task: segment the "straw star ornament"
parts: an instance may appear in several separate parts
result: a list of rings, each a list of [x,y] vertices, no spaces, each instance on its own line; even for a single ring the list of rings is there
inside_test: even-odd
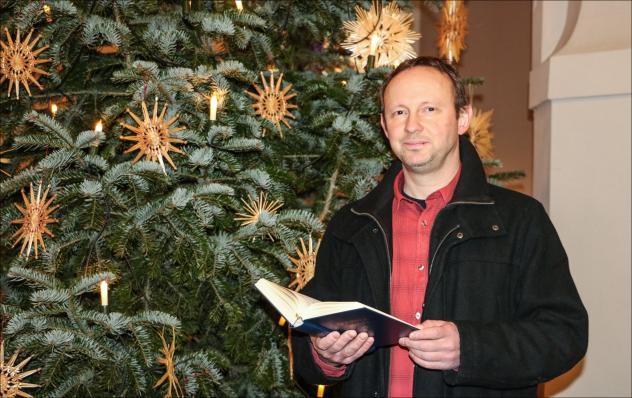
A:
[[[24,208],[16,203],[15,205],[22,215],[21,218],[11,221],[11,224],[22,224],[18,230],[11,238],[18,237],[13,245],[14,248],[21,239],[23,241],[19,255],[21,256],[26,250],[26,257],[29,257],[32,248],[34,248],[35,258],[38,258],[38,244],[40,244],[45,252],[46,248],[43,239],[43,234],[45,233],[54,238],[54,234],[47,228],[47,224],[59,222],[58,219],[49,217],[52,212],[60,206],[58,205],[50,207],[51,204],[56,197],[56,194],[47,200],[50,184],[46,189],[42,195],[42,183],[40,182],[37,192],[37,196],[34,195],[33,184],[30,184],[30,201],[23,189],[21,193],[24,203]]]
[[[157,113],[158,107],[158,98],[156,97],[152,115],[150,117],[145,100],[141,104],[143,115],[143,121],[129,109],[126,111],[139,126],[133,126],[126,123],[121,123],[121,125],[135,134],[131,136],[119,136],[121,140],[137,142],[123,153],[128,153],[136,150],[140,151],[133,160],[135,164],[143,155],[147,160],[159,163],[164,173],[166,174],[164,160],[165,158],[175,171],[176,167],[169,153],[170,151],[182,154],[185,153],[173,145],[178,143],[183,144],[187,141],[171,136],[177,132],[187,128],[182,126],[171,129],[170,126],[178,120],[179,114],[165,122],[164,118],[167,107],[166,103],[159,116]]]
[[[315,272],[316,256],[321,242],[320,238],[316,244],[316,248],[314,251],[312,238],[310,235],[308,242],[308,248],[302,238],[300,239],[301,245],[300,250],[297,246],[296,252],[299,258],[295,258],[289,255],[287,256],[296,267],[288,270],[288,272],[293,273],[294,277],[288,286],[290,288],[295,287],[296,292],[300,290],[313,278]]]
[[[241,221],[241,225],[245,226],[253,224],[257,224],[260,220],[262,215],[265,214],[270,216],[274,216],[279,208],[284,204],[276,200],[268,202],[266,194],[262,191],[256,200],[253,199],[250,194],[248,196],[249,202],[245,201],[242,197],[241,201],[244,203],[245,213],[236,213],[237,217],[233,218],[237,221]],[[273,237],[268,231],[267,236],[273,241],[275,241]],[[253,237],[253,242],[257,237]]]
[[[479,155],[483,159],[493,159],[493,143],[492,145],[493,134],[491,131],[491,118],[493,114],[493,109],[488,111],[484,112],[479,109],[475,109],[470,126],[468,130],[468,134],[470,141],[475,147]]]
[[[416,53],[411,44],[421,38],[420,34],[411,30],[413,20],[412,13],[402,12],[394,1],[385,7],[375,1],[368,11],[358,5],[355,8],[357,20],[344,22],[343,26],[347,34],[347,38],[341,45],[352,53],[351,57],[361,60],[361,67],[365,65],[371,49],[371,41],[373,37],[377,38],[379,44],[374,55],[376,59],[375,66],[396,65],[407,59],[415,57]]]
[[[444,4],[442,12],[442,19],[439,28],[439,35],[438,44],[440,56],[444,58],[450,63],[458,63],[460,59],[460,53],[465,47],[465,36],[467,32],[467,12],[462,0],[447,0]]]
[[[281,122],[290,129],[292,129],[285,117],[289,117],[294,119],[294,116],[288,110],[299,107],[287,101],[297,95],[297,93],[287,94],[292,87],[291,83],[281,90],[281,85],[283,77],[283,73],[281,73],[275,84],[273,71],[270,74],[269,85],[265,79],[263,73],[261,73],[261,80],[263,84],[263,89],[255,83],[254,87],[257,93],[256,94],[246,90],[247,94],[257,101],[252,105],[256,114],[273,123],[276,127],[282,139],[283,135],[280,124]]]
[[[259,194],[258,200],[255,200],[248,194],[249,203],[242,198],[243,203],[247,213],[237,213],[235,219],[237,221],[241,221],[241,225],[243,226],[251,224],[256,224],[259,220],[263,212],[266,212],[273,215],[284,204],[276,200],[268,202],[266,194],[263,192]]]
[[[20,389],[29,388],[40,387],[40,385],[24,382],[23,379],[41,370],[40,368],[23,372],[23,369],[32,357],[29,357],[15,366],[19,351],[14,352],[14,353],[6,363],[4,359],[4,340],[0,344],[0,397],[5,398],[13,398],[17,397],[32,398],[34,397]]]
[[[10,149],[6,150],[0,151],[0,164],[9,164],[11,163],[11,159],[7,157],[1,157],[1,156],[10,151],[12,150]],[[7,176],[10,176],[10,174],[4,170],[0,169],[0,173],[1,173]]]
[[[185,396],[176,374],[174,358],[175,352],[175,328],[172,328],[172,338],[170,344],[167,343],[164,336],[164,329],[160,336],[162,347],[160,350],[164,356],[157,359],[158,363],[165,366],[166,370],[164,375],[157,381],[153,387],[157,388],[167,380],[168,386],[167,393],[165,394],[165,398],[172,398],[172,390],[174,390],[177,398]]]
[[[32,50],[41,38],[41,34],[31,41],[32,29],[25,38],[21,39],[19,27],[14,40],[5,26],[6,43],[0,40],[0,85],[6,80],[9,80],[8,92],[8,96],[11,96],[11,90],[15,86],[15,94],[17,99],[19,99],[20,85],[21,83],[30,97],[31,93],[29,85],[33,84],[41,90],[44,88],[38,81],[40,75],[49,75],[51,74],[37,67],[40,64],[50,62],[51,58],[43,59],[36,58],[49,47],[46,45],[34,51]]]

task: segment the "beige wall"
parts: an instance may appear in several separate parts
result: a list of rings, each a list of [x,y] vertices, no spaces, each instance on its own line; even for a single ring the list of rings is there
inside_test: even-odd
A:
[[[528,194],[532,194],[533,156],[533,140],[531,116],[528,106],[528,84],[531,49],[531,3],[527,1],[478,1],[465,2],[469,14],[468,21],[469,32],[466,38],[467,49],[463,52],[458,66],[461,76],[478,76],[486,78],[484,85],[477,88],[474,106],[483,110],[494,109],[492,130],[495,135],[494,144],[497,158],[505,164],[503,170],[522,170],[527,174],[526,178],[508,187]],[[436,44],[437,40],[437,25],[439,15],[432,12],[423,2],[419,1],[417,5],[416,31],[423,33],[417,48],[419,55],[438,55]]]
[[[543,394],[548,396],[583,397],[632,397],[631,376],[631,248],[631,114],[631,3],[626,1],[535,1],[533,5],[533,63],[530,80],[530,104],[534,114],[534,195],[545,204],[568,253],[574,278],[589,313],[589,347],[585,359],[568,373],[544,385]]]

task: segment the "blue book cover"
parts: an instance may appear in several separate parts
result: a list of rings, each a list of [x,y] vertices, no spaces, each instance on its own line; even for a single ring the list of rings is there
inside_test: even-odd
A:
[[[415,326],[376,309],[358,302],[322,302],[261,278],[255,285],[264,296],[281,314],[288,322],[293,329],[313,335],[325,335],[333,331],[343,332],[347,330],[355,330],[359,333],[365,332],[375,338],[374,347],[387,346],[397,344],[400,337],[407,336],[411,331],[416,330]]]

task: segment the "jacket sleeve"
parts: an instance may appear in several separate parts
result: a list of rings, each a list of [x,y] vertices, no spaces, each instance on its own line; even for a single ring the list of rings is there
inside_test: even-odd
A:
[[[322,301],[339,301],[340,282],[337,277],[338,273],[336,271],[338,262],[339,242],[331,232],[340,218],[335,216],[329,224],[318,251],[314,276],[301,292],[309,296]],[[292,333],[294,371],[300,381],[310,384],[323,384],[327,385],[334,384],[339,381],[348,379],[354,367],[354,364],[347,365],[345,373],[339,377],[330,377],[324,374],[320,367],[315,362],[311,350],[309,335],[297,331]]]
[[[523,212],[522,227],[516,238],[524,243],[519,254],[517,280],[511,320],[496,322],[456,321],[460,336],[461,360],[459,370],[444,372],[444,380],[450,385],[469,385],[493,388],[518,388],[537,384],[553,378],[572,368],[586,353],[588,338],[588,317],[570,273],[568,259],[557,234],[543,207],[536,201]]]

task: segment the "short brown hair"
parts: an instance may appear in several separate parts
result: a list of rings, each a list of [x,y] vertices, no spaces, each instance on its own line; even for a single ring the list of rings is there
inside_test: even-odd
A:
[[[453,88],[455,110],[458,117],[461,110],[468,105],[468,101],[463,84],[459,75],[455,68],[451,65],[443,60],[435,57],[421,56],[403,62],[387,77],[382,86],[380,93],[381,108],[382,114],[384,111],[384,94],[387,87],[394,77],[406,70],[416,67],[430,67],[435,69],[450,78]]]

